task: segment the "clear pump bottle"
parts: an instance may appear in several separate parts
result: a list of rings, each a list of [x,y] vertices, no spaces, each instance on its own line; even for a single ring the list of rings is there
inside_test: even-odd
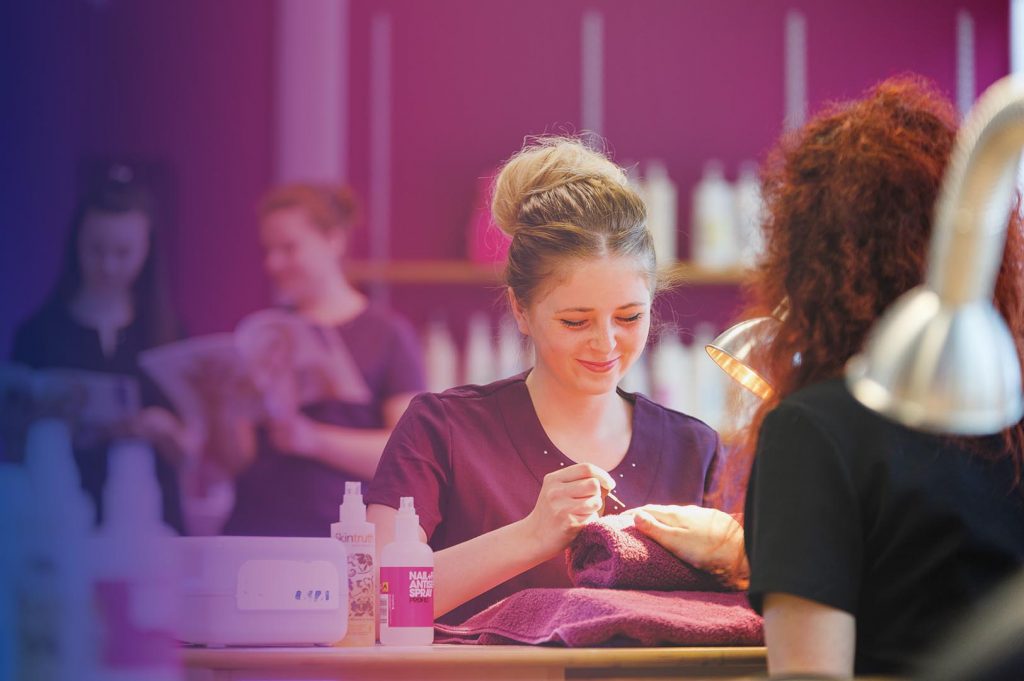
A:
[[[343,501],[339,508],[339,522],[331,524],[331,536],[345,545],[347,551],[349,604],[347,634],[336,646],[372,646],[375,642],[375,618],[374,607],[376,599],[375,576],[375,525],[366,519],[366,509],[361,492],[361,483],[357,482],[346,482]]]

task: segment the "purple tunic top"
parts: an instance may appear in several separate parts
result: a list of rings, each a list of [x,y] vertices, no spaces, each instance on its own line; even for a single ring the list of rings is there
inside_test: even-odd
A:
[[[352,475],[302,456],[276,450],[261,427],[257,434],[257,455],[252,465],[241,474],[236,482],[236,503],[223,531],[227,535],[292,536],[329,537],[330,523],[338,521],[338,508],[344,493],[344,482],[356,479]],[[356,428],[377,429],[385,427],[383,405],[391,397],[399,394],[420,392],[426,388],[421,353],[414,331],[406,321],[389,313],[369,308],[355,318],[335,328],[355,362],[373,396],[368,404],[357,404],[334,400],[309,404],[302,408],[303,414],[315,420],[332,425]]]
[[[438,394],[423,394],[416,397],[394,430],[366,496],[366,502],[398,508],[400,496],[414,496],[420,523],[436,552],[524,518],[534,508],[545,474],[574,463],[551,442],[538,419],[522,374],[484,386],[463,386]],[[619,392],[634,404],[632,438],[623,461],[610,472],[617,482],[615,493],[629,508],[649,504],[701,504],[719,448],[718,434],[701,421],[657,405],[641,395]],[[504,597],[530,587],[570,587],[564,557],[558,556],[493,588],[439,618],[440,623],[457,624]]]

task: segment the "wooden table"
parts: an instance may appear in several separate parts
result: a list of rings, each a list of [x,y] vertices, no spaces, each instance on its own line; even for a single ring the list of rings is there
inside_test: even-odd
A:
[[[189,681],[355,680],[364,681],[503,681],[580,679],[625,680],[668,678],[700,679],[748,677],[765,674],[766,666],[765,649],[761,647],[567,648],[520,646],[439,645],[423,647],[293,648],[187,648],[182,651]]]

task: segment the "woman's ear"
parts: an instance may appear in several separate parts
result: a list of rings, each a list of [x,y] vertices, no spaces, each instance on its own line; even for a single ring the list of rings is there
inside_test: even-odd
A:
[[[508,286],[507,293],[510,308],[516,321],[519,331],[526,336],[530,336],[529,326],[526,313],[519,301],[512,288]]]

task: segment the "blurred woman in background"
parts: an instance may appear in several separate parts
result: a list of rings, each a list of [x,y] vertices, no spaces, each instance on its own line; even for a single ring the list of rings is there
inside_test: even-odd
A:
[[[99,428],[87,428],[81,423],[75,434],[75,455],[83,486],[96,502],[99,520],[103,518],[102,490],[107,474],[107,451],[112,440],[119,437],[143,437],[155,445],[158,453],[156,471],[162,493],[165,522],[181,531],[182,521],[175,467],[182,459],[186,440],[179,421],[167,407],[167,401],[137,366],[141,351],[179,339],[180,329],[169,300],[153,197],[126,165],[115,165],[77,204],[58,281],[44,305],[17,329],[11,359],[36,369],[52,368],[91,372],[125,378],[139,396],[142,409]]]
[[[414,395],[425,388],[421,352],[413,330],[403,318],[376,308],[346,280],[342,265],[351,228],[357,220],[357,203],[347,188],[296,183],[274,189],[261,201],[259,232],[265,255],[264,265],[280,307],[310,329],[324,346],[344,355],[345,365],[321,367],[327,373],[348,372],[341,396],[327,394],[303,404],[294,396],[281,398],[295,388],[296,376],[288,375],[266,394],[268,410],[258,421],[233,414],[227,396],[215,410],[222,415],[212,425],[209,449],[225,469],[236,476],[236,503],[223,531],[227,534],[282,536],[326,536],[336,519],[345,481],[371,479],[389,434]],[[289,349],[273,342],[256,351],[255,373],[272,374],[269,365],[288,361]]]

